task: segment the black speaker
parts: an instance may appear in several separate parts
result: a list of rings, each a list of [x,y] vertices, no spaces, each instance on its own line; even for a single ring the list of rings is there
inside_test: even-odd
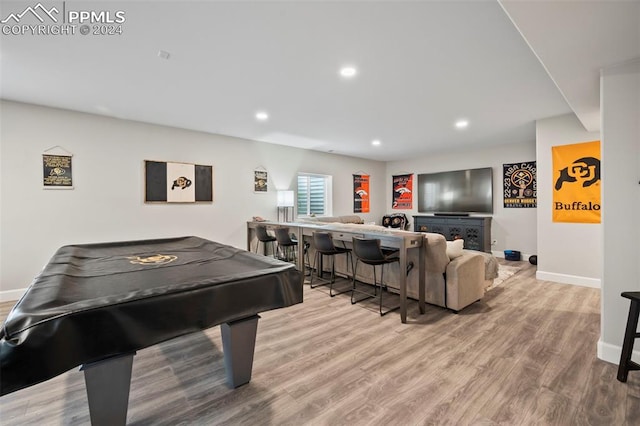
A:
[[[537,265],[537,255],[533,255],[529,257],[529,262],[533,265]]]

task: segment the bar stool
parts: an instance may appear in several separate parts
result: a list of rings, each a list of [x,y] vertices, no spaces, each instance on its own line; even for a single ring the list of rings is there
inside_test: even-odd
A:
[[[291,239],[288,227],[281,227],[274,230],[279,250],[281,254],[281,260],[288,261],[296,261],[296,257],[298,241]]]
[[[258,251],[260,241],[263,243],[263,253],[266,257],[267,253],[267,243],[271,243],[273,256],[275,257],[276,252],[275,243],[277,238],[267,233],[266,227],[262,225],[259,225],[255,227],[256,232],[256,236],[258,240],[256,247],[256,254]]]
[[[313,232],[312,237],[315,250],[314,263],[311,270],[311,274],[310,287],[313,288],[323,285],[330,284],[330,297],[352,290],[348,289],[337,293],[333,293],[333,284],[335,281],[335,256],[341,254],[346,254],[347,258],[347,274],[349,267],[349,263],[351,263],[351,269],[353,272],[353,265],[352,250],[348,248],[335,246],[331,234],[327,232]],[[331,273],[329,281],[322,279],[323,272],[323,256],[331,256]],[[313,272],[319,262],[318,277],[324,283],[313,286],[314,273]]]
[[[277,241],[279,250],[282,256],[281,260],[297,262],[297,252],[298,240],[291,238],[288,227],[284,227],[280,228],[275,228],[275,237]],[[302,265],[305,272],[305,277],[307,274],[307,265],[310,265],[308,250],[311,245],[305,241],[303,247],[304,257],[307,261]]]
[[[631,359],[635,339],[640,337],[640,333],[637,330],[638,321],[640,313],[640,292],[624,292],[620,295],[631,300],[631,301],[624,339],[619,367],[617,375],[617,379],[622,382],[627,382],[628,371],[640,370],[640,364],[634,363]]]
[[[385,287],[383,279],[384,269],[384,265],[392,263],[399,262],[398,250],[384,252],[381,247],[379,239],[368,239],[353,237],[353,249],[356,256],[356,264],[355,262],[353,285],[351,299],[352,304],[374,297],[379,297],[379,310],[381,316],[399,308],[400,306],[393,307],[383,312],[383,292]],[[358,290],[356,286],[356,276],[358,261],[373,266],[374,284],[374,294],[366,291]],[[380,292],[378,296],[378,285],[376,277],[376,266],[381,264],[381,277],[379,285]],[[368,296],[359,300],[355,300],[355,292]]]

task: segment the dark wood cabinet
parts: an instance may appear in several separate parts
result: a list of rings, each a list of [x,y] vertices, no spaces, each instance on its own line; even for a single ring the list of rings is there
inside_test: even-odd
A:
[[[491,217],[453,216],[415,216],[414,217],[414,232],[423,232],[438,233],[444,235],[447,240],[453,240],[458,236],[464,240],[464,248],[478,251],[491,252]]]

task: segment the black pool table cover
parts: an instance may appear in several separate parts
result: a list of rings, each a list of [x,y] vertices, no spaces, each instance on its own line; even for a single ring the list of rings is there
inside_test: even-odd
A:
[[[274,309],[285,307],[302,302],[302,279],[299,271],[291,264],[197,237],[183,237],[167,239],[65,246],[60,248],[9,314],[0,333],[0,395],[4,395],[49,379],[76,366],[135,351],[186,334]]]

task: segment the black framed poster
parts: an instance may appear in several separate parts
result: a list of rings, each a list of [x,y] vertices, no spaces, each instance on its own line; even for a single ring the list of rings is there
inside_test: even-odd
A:
[[[537,207],[537,186],[536,161],[530,161],[524,162],[508,164],[503,164],[503,196],[505,208],[533,208]]]
[[[43,177],[43,187],[46,189],[73,189],[72,162],[72,155],[44,154],[42,155]]]

